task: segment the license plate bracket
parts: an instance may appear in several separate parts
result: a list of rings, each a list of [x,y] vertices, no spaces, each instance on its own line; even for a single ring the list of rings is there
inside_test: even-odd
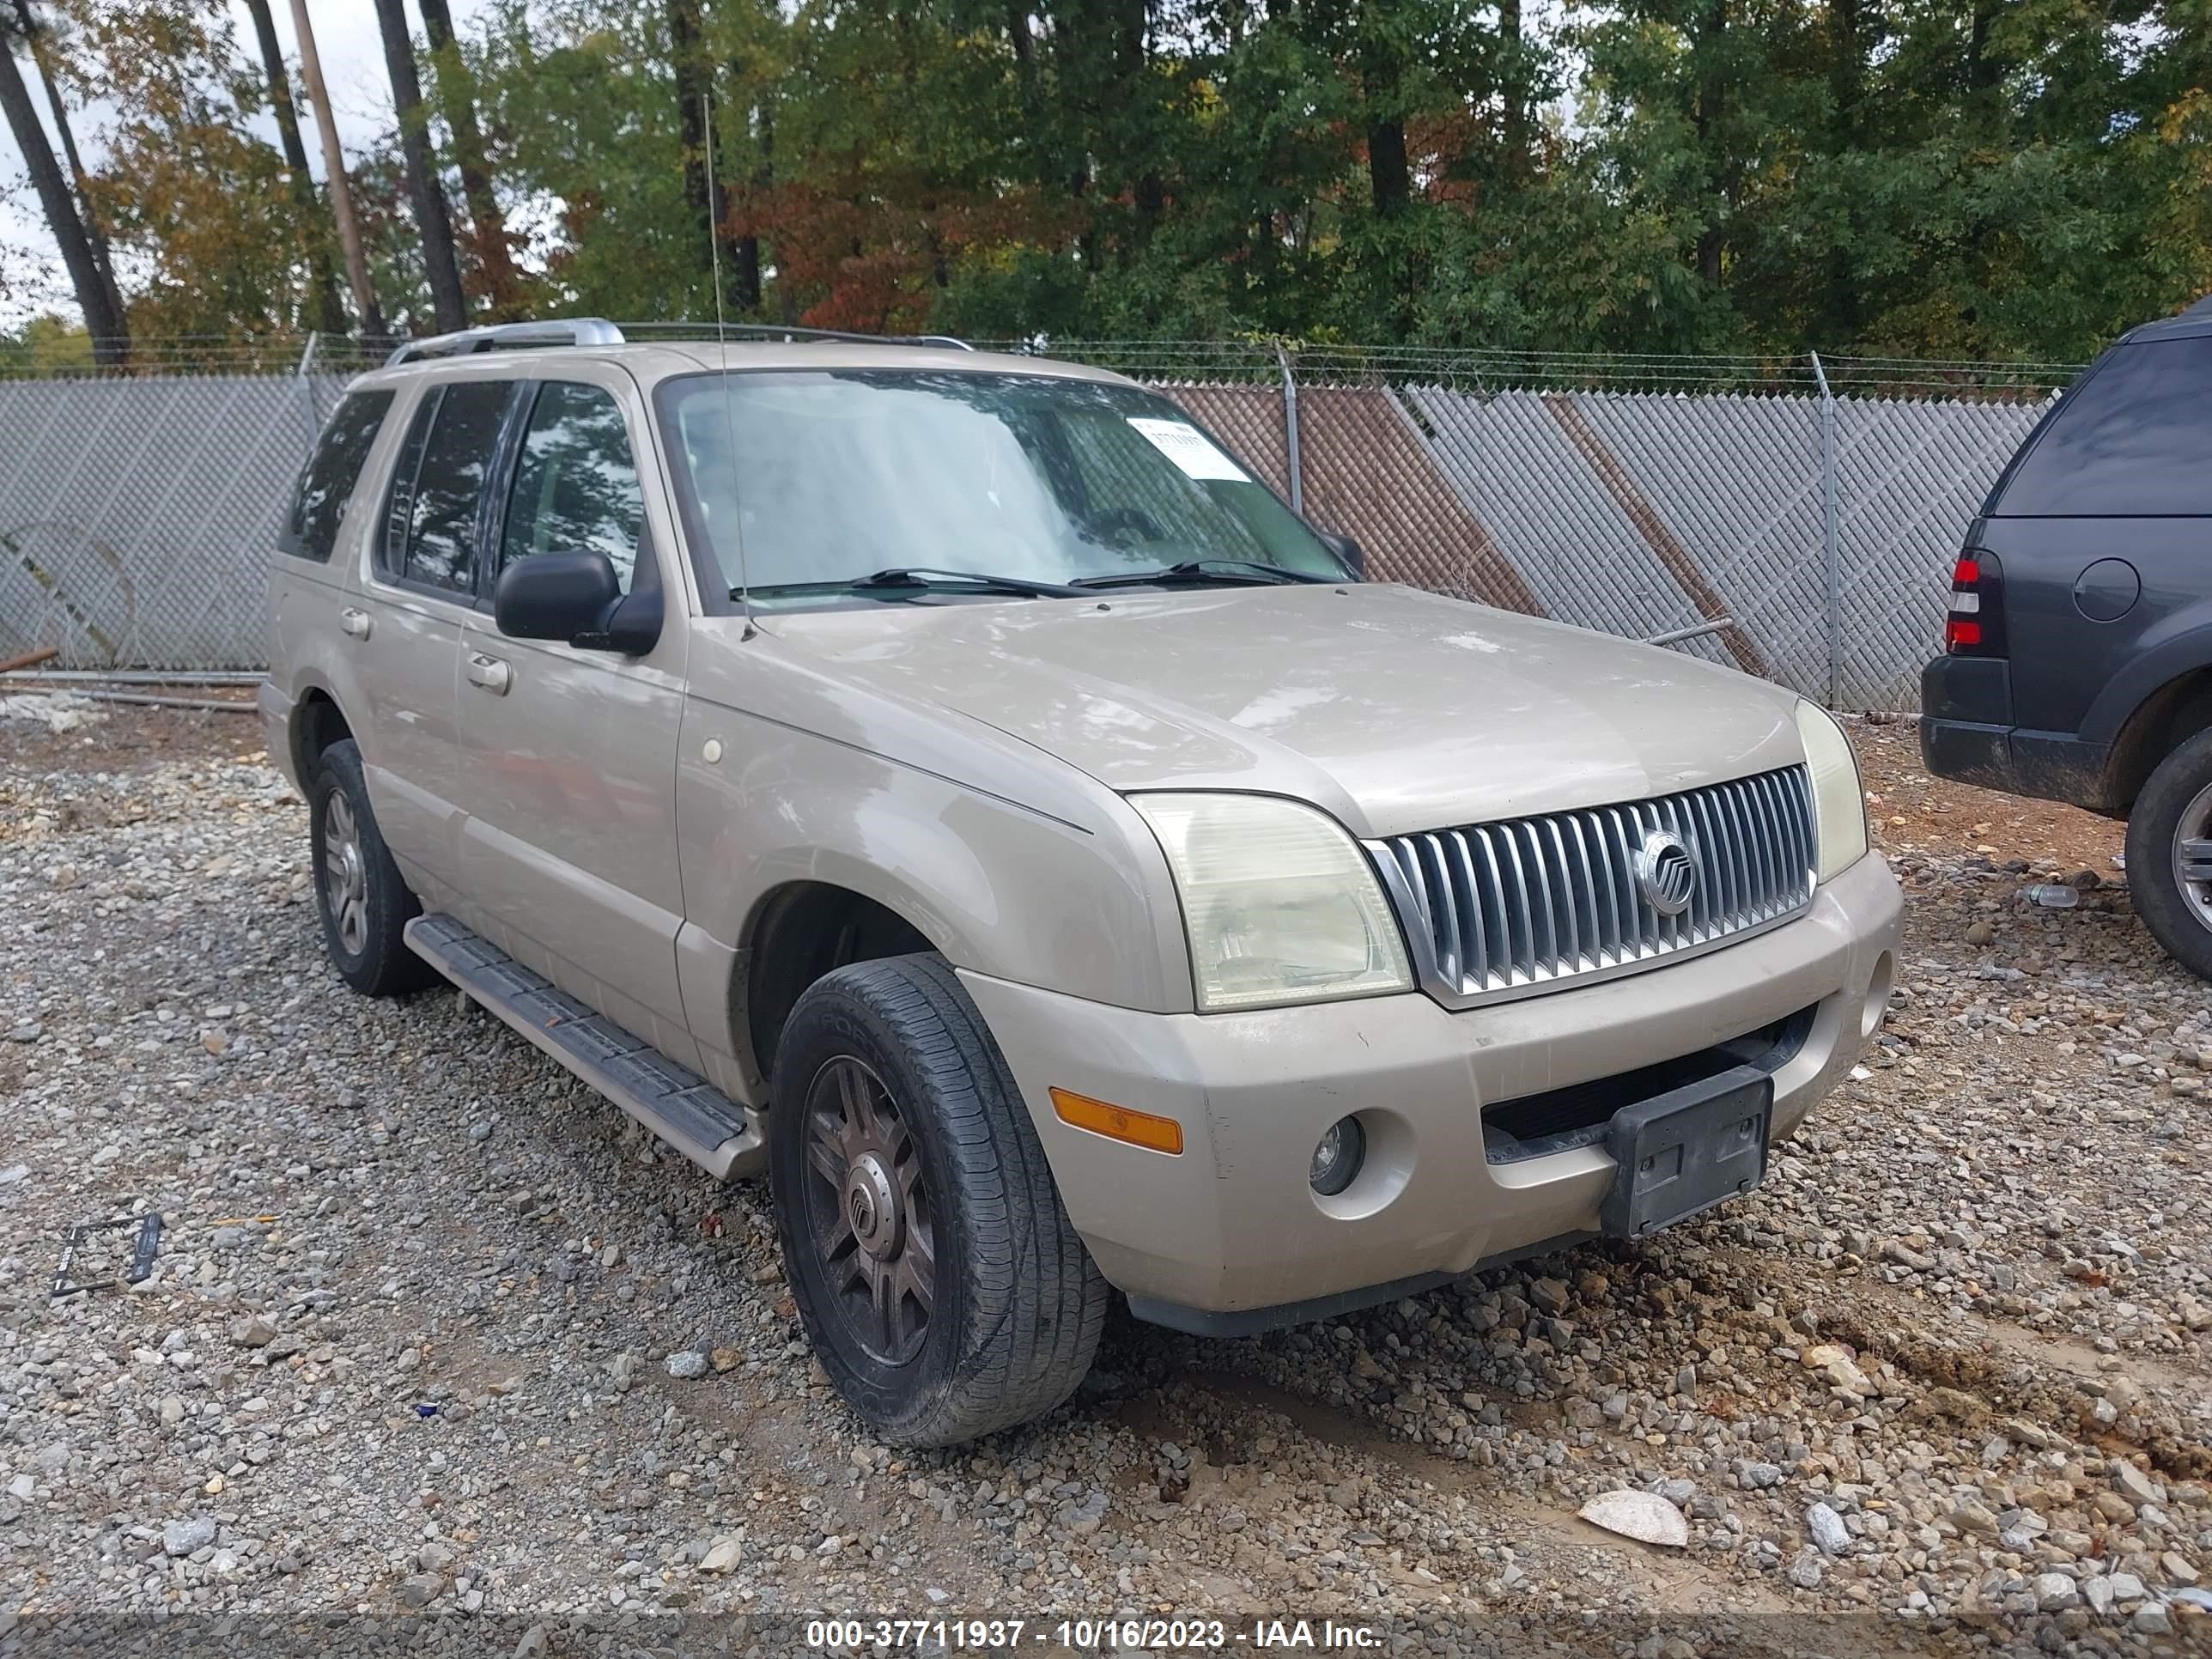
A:
[[[1601,1206],[1601,1228],[1608,1237],[1643,1237],[1753,1189],[1766,1174],[1773,1092],[1771,1074],[1745,1065],[1624,1108],[1613,1115],[1607,1142],[1618,1166],[1615,1182]]]

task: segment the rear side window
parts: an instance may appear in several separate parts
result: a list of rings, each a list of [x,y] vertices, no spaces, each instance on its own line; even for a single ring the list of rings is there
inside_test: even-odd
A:
[[[2004,516],[2212,516],[2212,336],[2139,342],[2120,346],[2065,398],[1998,493],[1991,510]]]
[[[506,410],[515,381],[459,381],[433,390],[417,410],[395,474],[379,562],[385,573],[412,583],[464,595],[476,591],[476,558],[485,483],[491,471]]]
[[[499,565],[544,552],[600,551],[611,560],[623,592],[629,592],[643,525],[643,505],[639,479],[622,410],[611,392],[586,383],[548,382],[539,389],[522,443],[505,520]]]
[[[331,559],[338,530],[368,456],[394,398],[391,390],[356,392],[343,398],[326,425],[302,474],[277,545],[284,553],[321,563]]]

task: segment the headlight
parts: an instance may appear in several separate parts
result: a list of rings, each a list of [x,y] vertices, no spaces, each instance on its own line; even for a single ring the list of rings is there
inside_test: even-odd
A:
[[[1827,713],[1809,702],[1800,700],[1795,711],[1808,769],[1814,805],[1818,845],[1817,878],[1822,884],[1832,879],[1869,851],[1864,797],[1852,747],[1839,725]]]
[[[1167,855],[1183,908],[1200,1011],[1216,1012],[1401,992],[1413,988],[1410,969],[1397,922],[1362,851],[1341,826],[1310,806],[1277,798],[1222,793],[1133,795],[1131,803],[1156,833]]]

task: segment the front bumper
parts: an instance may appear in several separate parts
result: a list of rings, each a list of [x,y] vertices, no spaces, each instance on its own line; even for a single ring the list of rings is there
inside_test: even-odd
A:
[[[1693,1053],[1811,1007],[1812,1025],[1800,1049],[1774,1073],[1773,1133],[1780,1139],[1846,1073],[1879,1022],[1894,969],[1902,899],[1886,864],[1870,855],[1818,890],[1808,913],[1786,926],[1696,958],[1586,988],[1454,1014],[1422,994],[1222,1016],[1158,1015],[1106,1006],[975,975],[963,974],[1028,1103],[1069,1215],[1102,1270],[1146,1316],[1188,1328],[1224,1332],[1324,1316],[1553,1239],[1594,1231],[1616,1166],[1602,1143],[1497,1165],[1486,1158],[1482,1107]],[[1054,1086],[1177,1121],[1186,1150],[1165,1156],[1073,1127],[1057,1118],[1048,1091]],[[1369,1128],[1368,1161],[1349,1189],[1331,1198],[1314,1193],[1309,1180],[1311,1150],[1331,1123],[1357,1111]]]

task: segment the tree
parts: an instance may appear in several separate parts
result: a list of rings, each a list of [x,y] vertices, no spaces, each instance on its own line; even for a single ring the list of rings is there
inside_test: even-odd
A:
[[[482,43],[477,84],[486,131],[499,136],[498,163],[517,194],[560,204],[544,237],[542,286],[569,308],[624,319],[695,319],[713,315],[704,232],[687,199],[669,40],[662,0],[589,0],[588,9],[556,34],[541,29],[520,5],[489,18]]]
[[[58,82],[46,24],[36,15],[29,0],[14,0],[19,27],[42,82],[69,174],[85,225],[86,233],[112,309],[120,316],[125,307],[115,280],[107,237],[91,204],[87,173],[79,152],[69,112]]]
[[[453,143],[455,158],[472,225],[471,248],[492,317],[498,319],[518,314],[522,303],[521,278],[514,265],[506,225],[495,194],[477,118],[473,78],[453,29],[447,0],[419,0],[429,46],[434,76]]]
[[[88,330],[93,337],[95,361],[106,367],[127,362],[131,349],[125,317],[111,284],[105,280],[82,212],[58,166],[16,62],[14,48],[21,37],[20,20],[0,30],[0,106],[21,155],[50,231],[58,246]]]
[[[375,0],[375,8],[394,101],[410,201],[421,238],[422,259],[438,331],[452,332],[467,325],[467,305],[460,278],[450,216],[430,139],[414,56],[413,44],[401,0]]]
[[[346,264],[349,282],[364,336],[378,340],[386,336],[386,324],[369,271],[343,149],[320,64],[307,0],[290,0],[301,57],[302,76],[315,118],[324,155],[326,182],[334,222]]]
[[[303,227],[315,240],[310,257],[313,263],[316,326],[325,332],[342,335],[348,326],[329,252],[320,236],[321,208],[313,182],[292,93],[289,72],[276,32],[269,0],[245,0],[255,29],[270,103],[277,125],[288,172],[290,193]]]
[[[320,215],[301,216],[294,170],[249,125],[262,106],[265,88],[240,52],[228,12],[191,0],[100,0],[78,6],[70,40],[82,59],[77,73],[94,67],[115,112],[100,135],[106,155],[90,186],[96,207],[136,273],[132,319],[142,335],[245,336],[312,327],[319,321],[315,253],[325,246]]]
[[[714,125],[712,64],[705,38],[699,0],[666,0],[667,23],[680,143],[684,198],[696,227],[702,258],[707,262],[710,282],[717,245],[723,236],[728,206],[727,185],[709,168],[709,145]],[[750,308],[725,278],[720,298],[723,307],[742,313]]]
[[[321,131],[331,211],[364,325],[380,292],[399,326],[431,328],[539,307],[646,319],[711,317],[719,247],[725,313],[834,326],[1012,337],[1291,337],[1626,352],[2085,356],[2120,329],[2212,288],[2212,40],[2197,0],[2087,0],[2069,9],[1965,0],[488,0],[455,30],[447,0],[423,0],[435,95],[426,108],[402,0],[377,0],[398,119],[359,147],[349,180],[305,31],[298,69]],[[109,237],[135,328],[233,332],[316,325],[329,316],[328,238],[264,0],[247,0],[260,50],[237,51],[218,0],[0,0],[0,18],[53,20],[33,59],[72,131],[47,175],[93,252]],[[461,197],[449,208],[431,137],[434,122]]]
[[[95,362],[93,343],[82,325],[54,313],[46,313],[31,318],[16,335],[0,335],[0,365],[40,373],[90,368]]]

